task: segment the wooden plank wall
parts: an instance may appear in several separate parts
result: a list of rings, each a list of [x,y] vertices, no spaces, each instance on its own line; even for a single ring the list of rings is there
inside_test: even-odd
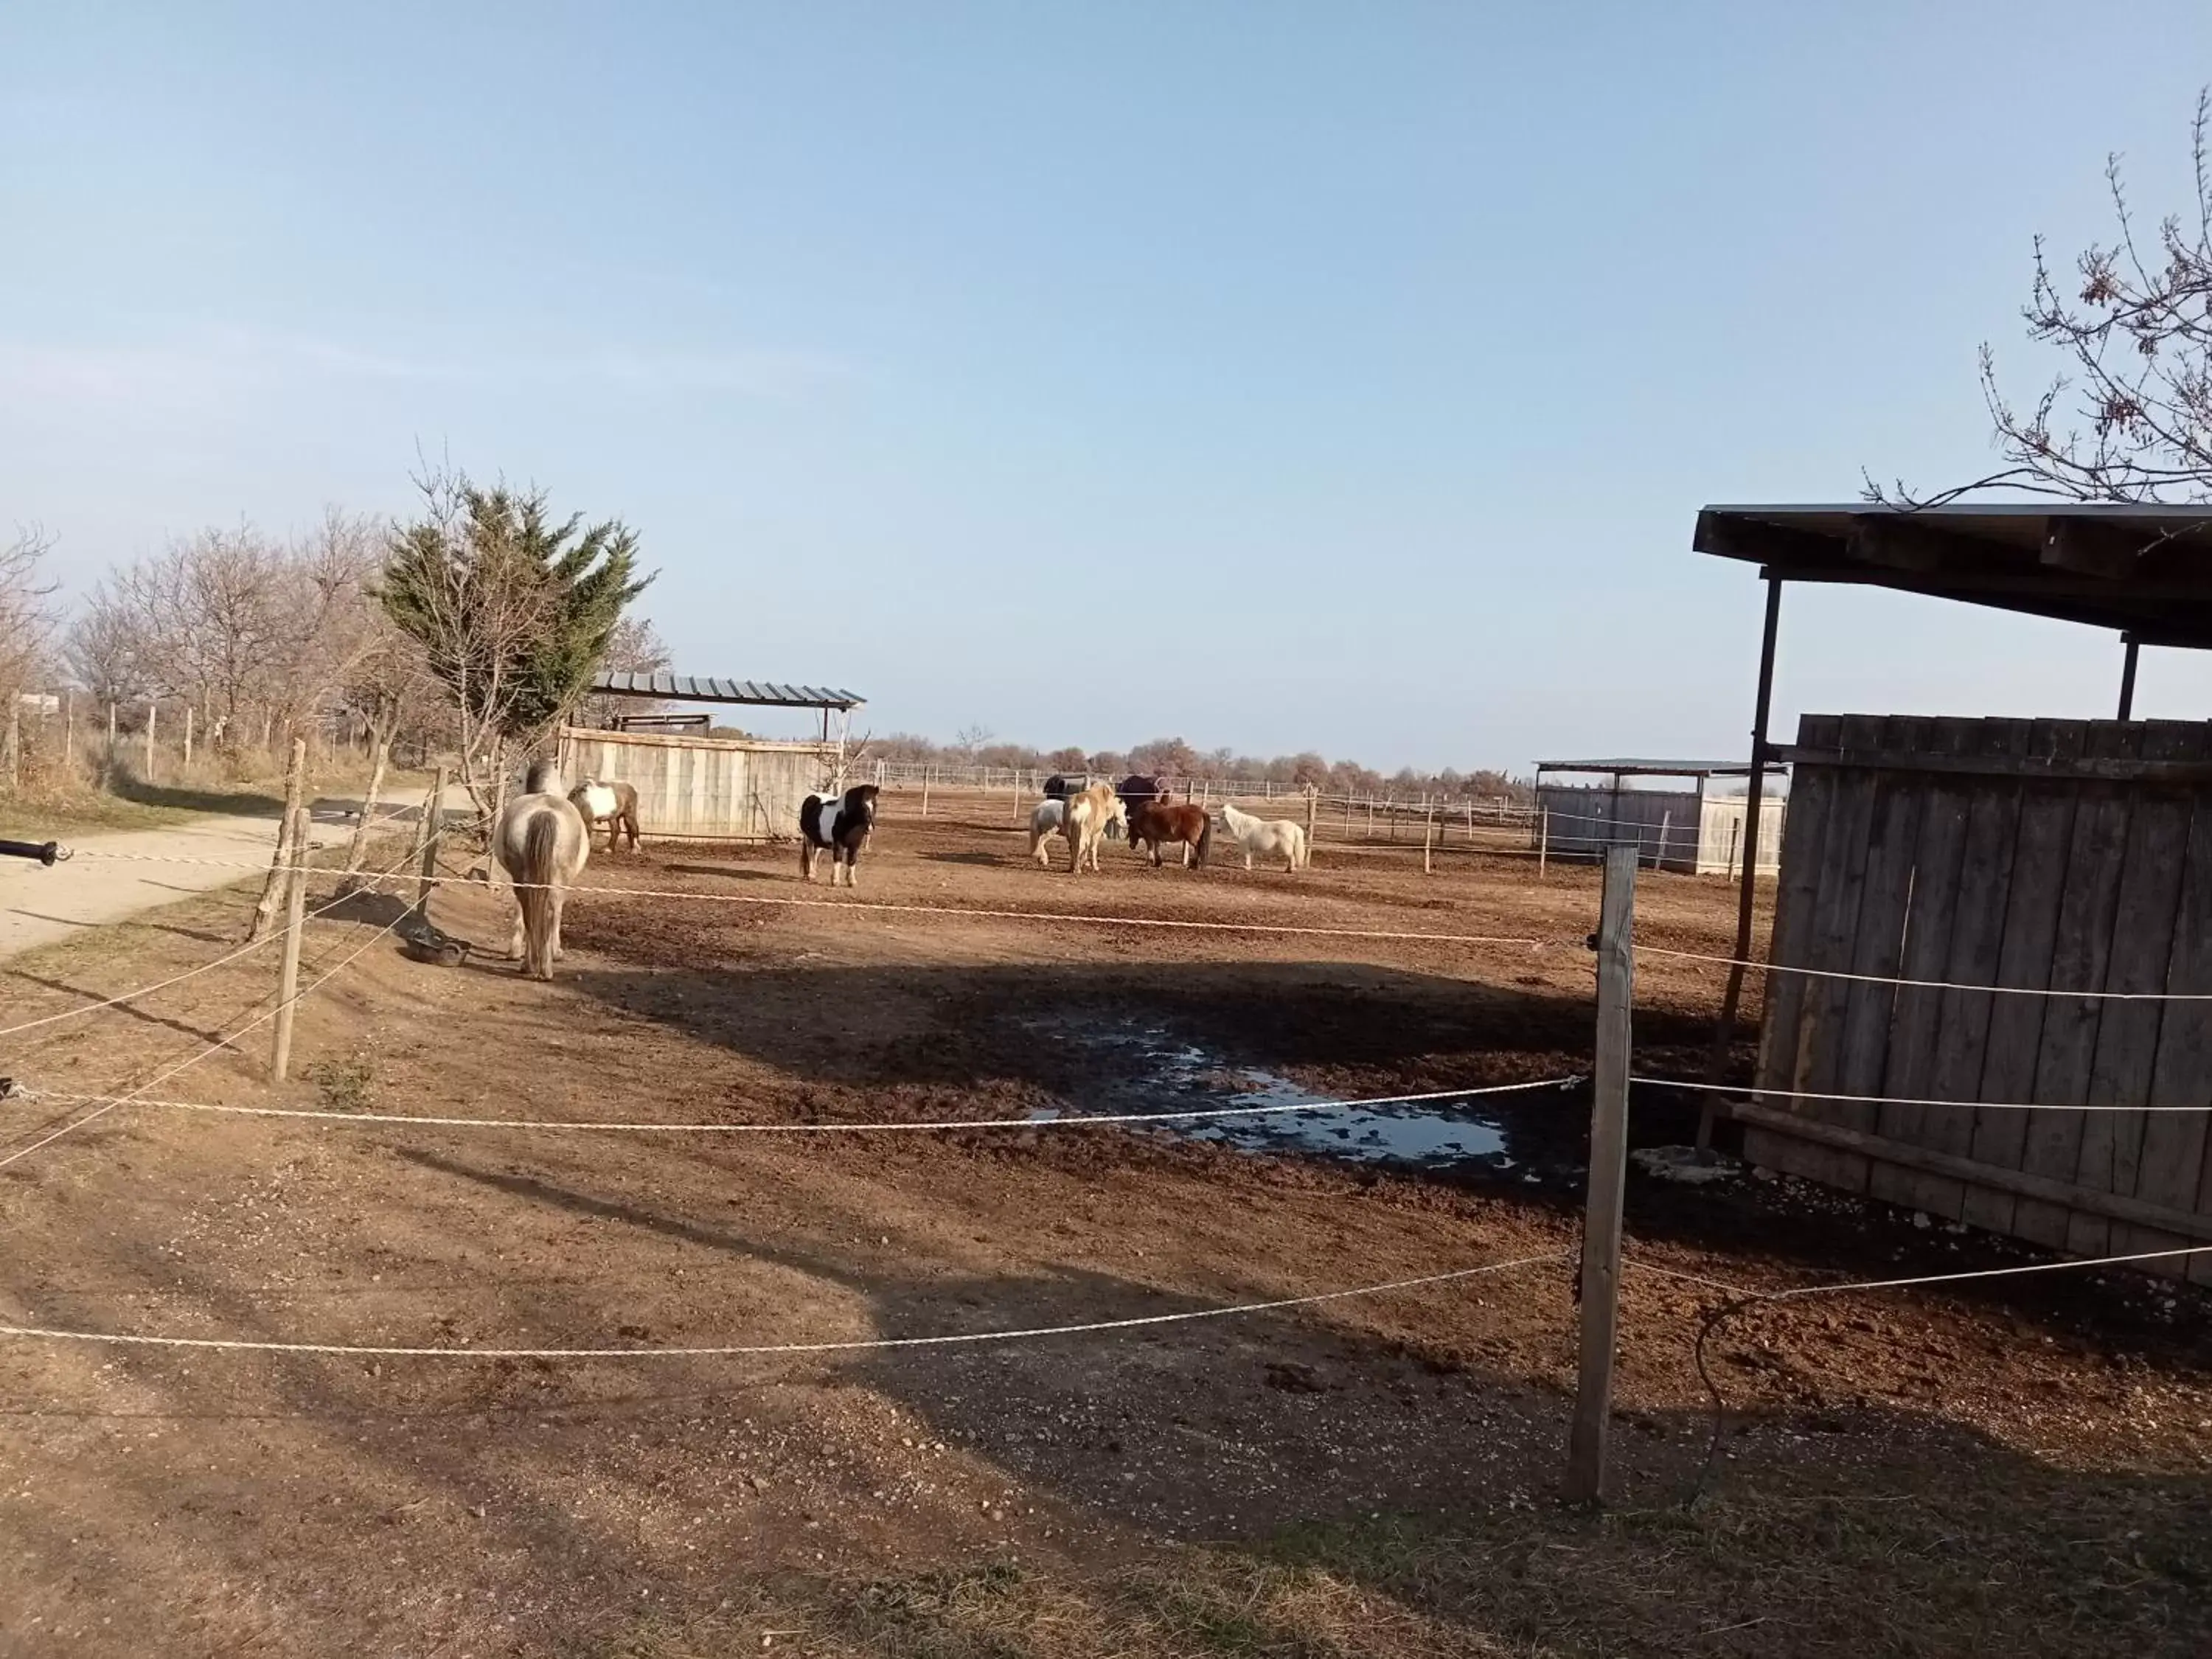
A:
[[[800,805],[806,794],[825,786],[830,759],[818,745],[568,728],[562,733],[560,756],[564,776],[630,782],[638,789],[642,835],[678,839],[756,841],[785,840],[795,837]]]
[[[1549,811],[1548,845],[1553,856],[1600,858],[1611,845],[1638,845],[1644,861],[1657,867],[1689,872],[1696,869],[1699,830],[1698,801],[1694,792],[1625,788],[1617,794],[1609,787],[1584,787],[1546,783],[1537,792],[1538,805]]]
[[[2166,1001],[2160,994],[2212,993],[2212,725],[1806,715],[1799,728],[1770,958],[1777,966],[1844,970],[1865,980],[1777,973],[1768,991],[1756,1078],[1761,1089],[1888,1097],[1886,1103],[1766,1098],[1747,1118],[1747,1154],[1753,1162],[2051,1247],[2095,1255],[2212,1243],[2212,1001]],[[2142,999],[1999,994],[1959,988],[1979,985],[2136,994]],[[2212,1257],[2196,1257],[2172,1269],[2212,1284]]]

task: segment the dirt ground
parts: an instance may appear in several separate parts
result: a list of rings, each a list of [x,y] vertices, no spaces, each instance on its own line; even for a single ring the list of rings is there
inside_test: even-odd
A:
[[[1109,1127],[917,1133],[657,1135],[343,1125],[124,1106],[0,1170],[0,1312],[11,1324],[464,1351],[444,1358],[326,1356],[0,1340],[0,1652],[980,1656],[1453,1654],[2195,1654],[2212,1650],[2212,1319],[2200,1293],[2136,1275],[2075,1273],[1748,1309],[1710,1345],[1729,1428],[1693,1507],[1712,1419],[1692,1347],[1725,1291],[1650,1269],[1752,1288],[2019,1261],[2014,1248],[1790,1184],[1744,1178],[1692,1188],[1632,1177],[1612,1506],[1589,1516],[1556,1500],[1574,1368],[1572,1267],[1586,1100],[1553,1091],[1501,1099],[1510,1159],[1439,1177],[1274,1158]],[[1085,1036],[1141,1027],[1328,1094],[1369,1095],[1553,1078],[1588,1066],[1595,874],[1448,848],[1427,877],[1416,848],[1320,846],[1310,872],[1153,870],[1115,847],[1097,878],[1030,866],[1006,801],[891,795],[860,901],[1489,936],[1537,944],[1357,939],[874,912],[797,879],[796,854],[660,847],[593,862],[586,881],[683,897],[576,896],[555,983],[516,975],[500,899],[473,884],[441,889],[435,919],[489,949],[461,969],[416,963],[385,932],[394,901],[356,899],[310,927],[306,978],[337,969],[301,1009],[293,1085],[266,1084],[264,1027],[149,1091],[158,1099],[458,1116],[805,1122],[1002,1118],[1146,1097],[1142,1058]],[[143,1082],[268,1009],[275,965],[264,951],[121,1008],[0,1038],[0,1070],[34,1091],[105,1097]],[[1,1026],[204,963],[239,936],[246,897],[234,890],[26,956],[0,969]],[[562,1360],[476,1358],[468,1348],[830,1343],[1088,1323],[1297,1296],[1528,1257],[1546,1259],[1476,1279],[1260,1314],[1010,1341],[771,1356]],[[1710,969],[1647,958],[1638,966],[1638,1066],[1689,1073],[1702,1061],[1721,981]],[[1733,921],[1722,883],[1650,875],[1639,886],[1641,939],[1721,951]],[[37,1097],[0,1104],[0,1158],[92,1109]],[[1683,1139],[1680,1106],[1638,1099],[1638,1145]]]

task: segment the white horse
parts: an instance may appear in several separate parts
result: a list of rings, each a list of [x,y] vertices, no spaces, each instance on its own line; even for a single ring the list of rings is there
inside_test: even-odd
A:
[[[1050,854],[1047,843],[1053,836],[1065,835],[1066,801],[1061,798],[1048,798],[1038,802],[1030,817],[1029,846],[1030,854],[1041,867],[1049,868]]]
[[[1094,872],[1100,872],[1100,848],[1103,841],[1127,832],[1127,806],[1110,784],[1101,782],[1066,796],[1061,833],[1066,837],[1072,852],[1071,873],[1079,873],[1087,854]]]
[[[566,889],[583,873],[591,846],[584,814],[562,792],[556,763],[548,759],[532,766],[526,781],[526,792],[507,800],[495,823],[490,838],[492,855],[513,887],[517,910],[510,951],[531,977],[550,980],[553,963],[562,956],[561,923]]]
[[[1245,813],[1226,802],[1220,810],[1224,828],[1243,852],[1245,869],[1252,870],[1255,856],[1284,858],[1287,872],[1305,868],[1310,858],[1304,827],[1291,820],[1268,820]]]

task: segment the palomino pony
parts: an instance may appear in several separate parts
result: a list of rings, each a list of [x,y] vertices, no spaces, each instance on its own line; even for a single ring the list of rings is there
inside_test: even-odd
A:
[[[800,817],[800,845],[803,878],[811,883],[816,854],[827,848],[832,859],[832,887],[840,884],[841,871],[844,884],[857,888],[857,861],[870,838],[874,824],[880,786],[872,783],[856,786],[838,795],[810,794],[802,804]]]
[[[1150,842],[1152,860],[1156,868],[1162,863],[1162,847],[1171,841],[1183,843],[1183,867],[1202,866],[1210,844],[1212,817],[1203,808],[1187,802],[1179,805],[1152,799],[1141,801],[1127,811],[1127,832],[1133,850],[1139,849],[1140,843]]]
[[[640,830],[637,793],[634,785],[623,780],[603,783],[587,779],[569,793],[568,799],[580,809],[586,822],[587,829],[594,832],[604,824],[608,833],[607,850],[611,855],[616,849],[619,837],[626,832],[632,854],[639,850]]]
[[[1243,852],[1245,869],[1251,871],[1255,856],[1285,858],[1286,872],[1306,868],[1310,854],[1305,828],[1291,820],[1267,820],[1243,812],[1225,801],[1221,810],[1224,826]]]
[[[541,759],[527,773],[524,793],[507,799],[494,823],[490,838],[493,857],[512,885],[518,907],[510,953],[521,959],[526,975],[544,981],[552,978],[552,963],[562,956],[561,924],[567,888],[583,872],[590,851],[590,836],[584,813],[562,792],[556,762]]]
[[[1102,781],[1071,793],[1066,799],[1061,832],[1066,836],[1071,850],[1071,874],[1079,873],[1086,854],[1094,872],[1100,872],[1100,847],[1103,841],[1127,826],[1126,807],[1111,786]]]

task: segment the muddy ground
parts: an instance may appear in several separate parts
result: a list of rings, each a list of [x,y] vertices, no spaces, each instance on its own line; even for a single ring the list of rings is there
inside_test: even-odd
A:
[[[805,1136],[582,1133],[315,1123],[128,1105],[0,1170],[0,1311],[12,1323],[75,1329],[455,1349],[833,1343],[1078,1324],[1202,1310],[1540,1257],[1484,1277],[1273,1312],[1006,1342],[682,1359],[405,1358],[0,1342],[0,1652],[465,1654],[2197,1653],[2212,1650],[2212,1328],[2201,1295],[2133,1276],[2070,1274],[1749,1309],[1717,1332],[1709,1366],[1735,1415],[1693,1509],[1712,1420],[1692,1347],[1723,1290],[2019,1261],[2012,1248],[1789,1184],[1741,1178],[1694,1188],[1631,1180],[1632,1258],[1625,1291],[1613,1509],[1589,1517],[1556,1502],[1574,1360],[1572,1269],[1586,1097],[1541,1090],[1479,1103],[1500,1148],[1429,1170],[1249,1153],[1157,1132],[1095,1127]],[[506,913],[481,886],[442,889],[436,919],[491,949],[460,969],[416,963],[380,931],[397,904],[362,898],[313,924],[295,1083],[264,1083],[265,1027],[149,1091],[156,1099],[437,1115],[703,1122],[963,1120],[1217,1103],[1254,1085],[1358,1097],[1552,1079],[1587,1068],[1595,873],[1449,848],[1425,878],[1417,848],[1320,848],[1310,872],[1152,870],[1115,848],[1097,878],[1031,867],[1004,803],[938,795],[929,820],[892,796],[861,901],[1486,936],[1534,944],[1358,939],[874,912],[797,881],[796,855],[663,847],[593,864],[586,882],[681,896],[578,896],[556,982],[525,981],[501,959]],[[88,1111],[52,1095],[108,1096],[154,1077],[267,1008],[275,966],[264,952],[117,1010],[0,1038],[0,1070],[46,1096],[0,1104],[0,1158]],[[205,896],[8,965],[1,1025],[207,962],[238,935],[246,895]],[[1639,967],[1638,1067],[1692,1071],[1708,1042],[1720,981],[1705,967],[1647,958]],[[1653,875],[1638,893],[1640,938],[1721,952],[1733,921],[1721,883]],[[1639,1100],[1638,1144],[1682,1139],[1682,1107]]]

